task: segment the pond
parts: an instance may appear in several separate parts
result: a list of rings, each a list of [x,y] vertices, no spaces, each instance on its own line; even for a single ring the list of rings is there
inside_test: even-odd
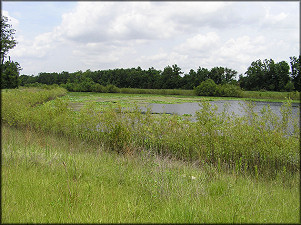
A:
[[[195,116],[196,111],[201,110],[201,103],[195,102],[188,102],[190,103],[167,104],[158,104],[154,103],[148,104],[151,108],[152,113],[163,113],[183,115],[188,114]],[[238,100],[219,100],[217,101],[209,101],[211,105],[216,105],[218,108],[217,112],[220,113],[224,110],[226,104],[228,107],[228,112],[233,113],[238,116],[244,116],[246,113],[244,109],[244,105],[245,107],[247,102]],[[254,105],[254,111],[260,115],[260,112],[264,106],[268,106],[269,105],[272,112],[281,117],[281,113],[280,109],[283,103],[279,102],[273,102],[253,101]],[[300,103],[292,103],[292,113],[294,117],[298,117],[298,112],[300,112]],[[147,107],[141,107],[142,111],[146,111]]]

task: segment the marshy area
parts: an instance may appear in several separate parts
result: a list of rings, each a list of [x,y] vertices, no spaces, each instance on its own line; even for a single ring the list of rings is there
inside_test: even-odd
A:
[[[187,223],[298,223],[300,207],[299,197],[300,171],[300,103],[288,100],[280,102],[256,102],[233,99],[195,96],[166,96],[147,94],[101,93],[86,93],[68,92],[62,88],[54,87],[49,89],[29,88],[2,91],[2,222],[41,222],[68,223],[72,222],[120,223],[134,222],[143,223]]]

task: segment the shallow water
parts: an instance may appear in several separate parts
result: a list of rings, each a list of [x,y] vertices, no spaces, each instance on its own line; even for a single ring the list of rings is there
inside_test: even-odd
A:
[[[196,111],[201,110],[201,103],[195,102],[190,103],[168,104],[161,104],[153,103],[149,104],[153,113],[161,113],[176,114],[180,115],[189,114],[195,116]],[[225,106],[228,105],[228,112],[233,113],[238,116],[242,116],[246,115],[244,108],[246,106],[246,102],[237,100],[220,100],[218,101],[209,101],[211,105],[216,105],[218,108],[217,112],[220,113],[224,110]],[[260,115],[260,112],[264,106],[268,106],[269,105],[272,112],[281,117],[281,113],[280,109],[283,103],[279,102],[264,102],[260,101],[260,102],[253,101],[254,105],[254,111]],[[298,117],[298,112],[300,112],[300,103],[292,103],[292,114],[294,117]],[[146,111],[146,107],[141,107],[142,111]]]

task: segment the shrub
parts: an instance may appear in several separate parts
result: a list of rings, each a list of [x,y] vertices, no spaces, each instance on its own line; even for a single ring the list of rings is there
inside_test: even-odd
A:
[[[217,85],[215,83],[212,79],[207,79],[207,80],[202,82],[200,85],[195,88],[195,91],[196,95],[201,96],[214,96],[216,93]]]
[[[92,90],[93,92],[106,93],[107,92],[107,88],[102,85],[98,84],[100,83],[95,83],[94,85],[93,83]]]
[[[216,89],[216,96],[231,97],[242,97],[242,91],[240,87],[236,85],[230,84],[225,84],[221,85],[218,85]]]
[[[114,85],[110,84],[106,86],[107,92],[110,93],[119,93],[120,91],[120,89]]]

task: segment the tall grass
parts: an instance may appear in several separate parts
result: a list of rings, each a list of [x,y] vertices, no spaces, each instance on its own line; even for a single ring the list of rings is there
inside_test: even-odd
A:
[[[300,222],[299,213],[300,209],[299,178],[297,173],[287,179],[281,174],[271,182],[246,176],[241,176],[226,170],[204,165],[198,166],[181,161],[177,161],[159,157],[144,151],[135,156],[127,154],[119,155],[113,152],[108,152],[102,143],[87,143],[78,138],[53,135],[49,132],[37,132],[29,127],[15,128],[2,123],[2,162],[1,217],[3,223],[296,223]]]
[[[273,99],[277,100],[284,99],[282,100],[287,99],[289,98],[293,100],[299,100],[300,102],[300,92],[296,91],[292,92],[281,92],[263,91],[243,91],[242,96],[243,98],[247,98],[266,99]]]
[[[11,125],[23,125],[21,124],[27,125],[28,117],[33,110],[35,110],[35,106],[37,106],[61,96],[65,95],[67,92],[65,89],[54,86],[48,89],[44,88],[31,88],[13,89],[9,89],[1,90],[2,97],[1,101],[2,105],[1,110],[1,118],[3,122],[7,122]]]
[[[192,122],[187,119],[174,115],[152,115],[149,110],[143,115],[137,105],[135,108],[124,108],[111,105],[105,108],[99,108],[96,103],[89,103],[77,113],[68,107],[68,102],[61,99],[57,99],[40,104],[42,94],[46,101],[53,92],[29,89],[20,91],[3,92],[2,120],[9,124],[25,126],[44,131],[81,139],[88,142],[101,143],[108,148],[119,153],[135,154],[144,151],[188,161],[197,161],[201,164],[219,165],[223,167],[231,168],[235,171],[245,173],[249,172],[257,176],[262,175],[273,178],[280,172],[294,173],[299,171],[300,163],[299,141],[300,137],[298,122],[291,119],[291,106],[289,101],[282,107],[282,120],[265,107],[260,116],[254,112],[252,103],[248,103],[246,109],[247,115],[239,119],[225,111],[220,115],[216,113],[217,109],[213,107],[207,102],[202,102],[202,108],[197,114],[197,122]],[[28,101],[20,102],[23,96],[31,96],[30,105]],[[57,94],[63,90],[57,89]],[[38,93],[33,95],[30,93]]]

